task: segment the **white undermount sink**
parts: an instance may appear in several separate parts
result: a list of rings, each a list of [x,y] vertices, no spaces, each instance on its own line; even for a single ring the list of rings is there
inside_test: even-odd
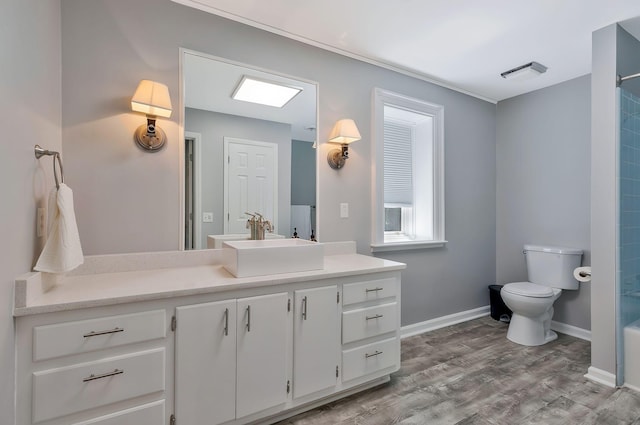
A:
[[[324,248],[321,243],[295,238],[297,239],[284,239],[229,241],[223,243],[224,268],[236,277],[246,277],[316,270],[324,269]]]

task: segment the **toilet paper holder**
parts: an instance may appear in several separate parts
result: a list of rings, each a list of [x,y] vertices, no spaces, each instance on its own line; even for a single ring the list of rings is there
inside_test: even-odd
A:
[[[586,283],[591,281],[591,267],[589,266],[585,266],[581,267],[575,268],[573,272],[574,278],[580,282]]]

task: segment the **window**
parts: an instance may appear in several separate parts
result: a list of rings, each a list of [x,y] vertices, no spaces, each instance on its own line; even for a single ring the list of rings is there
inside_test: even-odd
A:
[[[380,89],[375,89],[373,94],[374,134],[373,208],[372,251],[413,249],[444,245],[444,214],[443,107]]]

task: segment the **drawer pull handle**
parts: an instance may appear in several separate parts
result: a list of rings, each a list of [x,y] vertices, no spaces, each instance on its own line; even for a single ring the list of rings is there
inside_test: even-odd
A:
[[[230,309],[226,308],[224,314],[224,335],[227,336],[228,336],[229,315],[229,310]]]
[[[377,314],[374,316],[366,316],[366,319],[367,321],[370,320],[381,318],[384,316],[381,314]]]
[[[377,292],[383,290],[383,288],[379,287],[375,287],[377,288],[370,289],[366,289],[365,291],[366,293],[373,292]]]
[[[306,296],[304,296],[302,302],[302,316],[303,320],[307,320],[307,305],[308,301]]]
[[[117,328],[111,329],[113,330],[97,331],[92,331],[82,336],[85,338],[88,338],[96,336],[111,334],[122,332],[124,332],[124,328],[115,327]]]
[[[376,350],[373,354],[371,354],[365,353],[365,358],[368,358],[380,355],[380,354],[384,354],[382,353],[384,352]]]
[[[248,305],[246,309],[247,318],[247,322],[246,327],[247,332],[250,332],[251,323],[250,325],[251,320],[251,316],[250,305]]]
[[[83,379],[83,382],[89,382],[91,381],[109,377],[119,375],[124,373],[124,370],[120,369],[115,369],[114,371],[98,375],[91,374],[90,376]]]

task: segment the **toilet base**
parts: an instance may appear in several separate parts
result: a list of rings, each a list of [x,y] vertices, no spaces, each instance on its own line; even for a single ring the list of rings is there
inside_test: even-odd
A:
[[[545,330],[545,321],[541,318],[537,318],[535,319],[517,314],[514,312],[510,322],[507,334],[507,338],[511,341],[518,344],[528,346],[537,346],[545,344],[554,340],[558,337],[556,333],[549,329]]]

